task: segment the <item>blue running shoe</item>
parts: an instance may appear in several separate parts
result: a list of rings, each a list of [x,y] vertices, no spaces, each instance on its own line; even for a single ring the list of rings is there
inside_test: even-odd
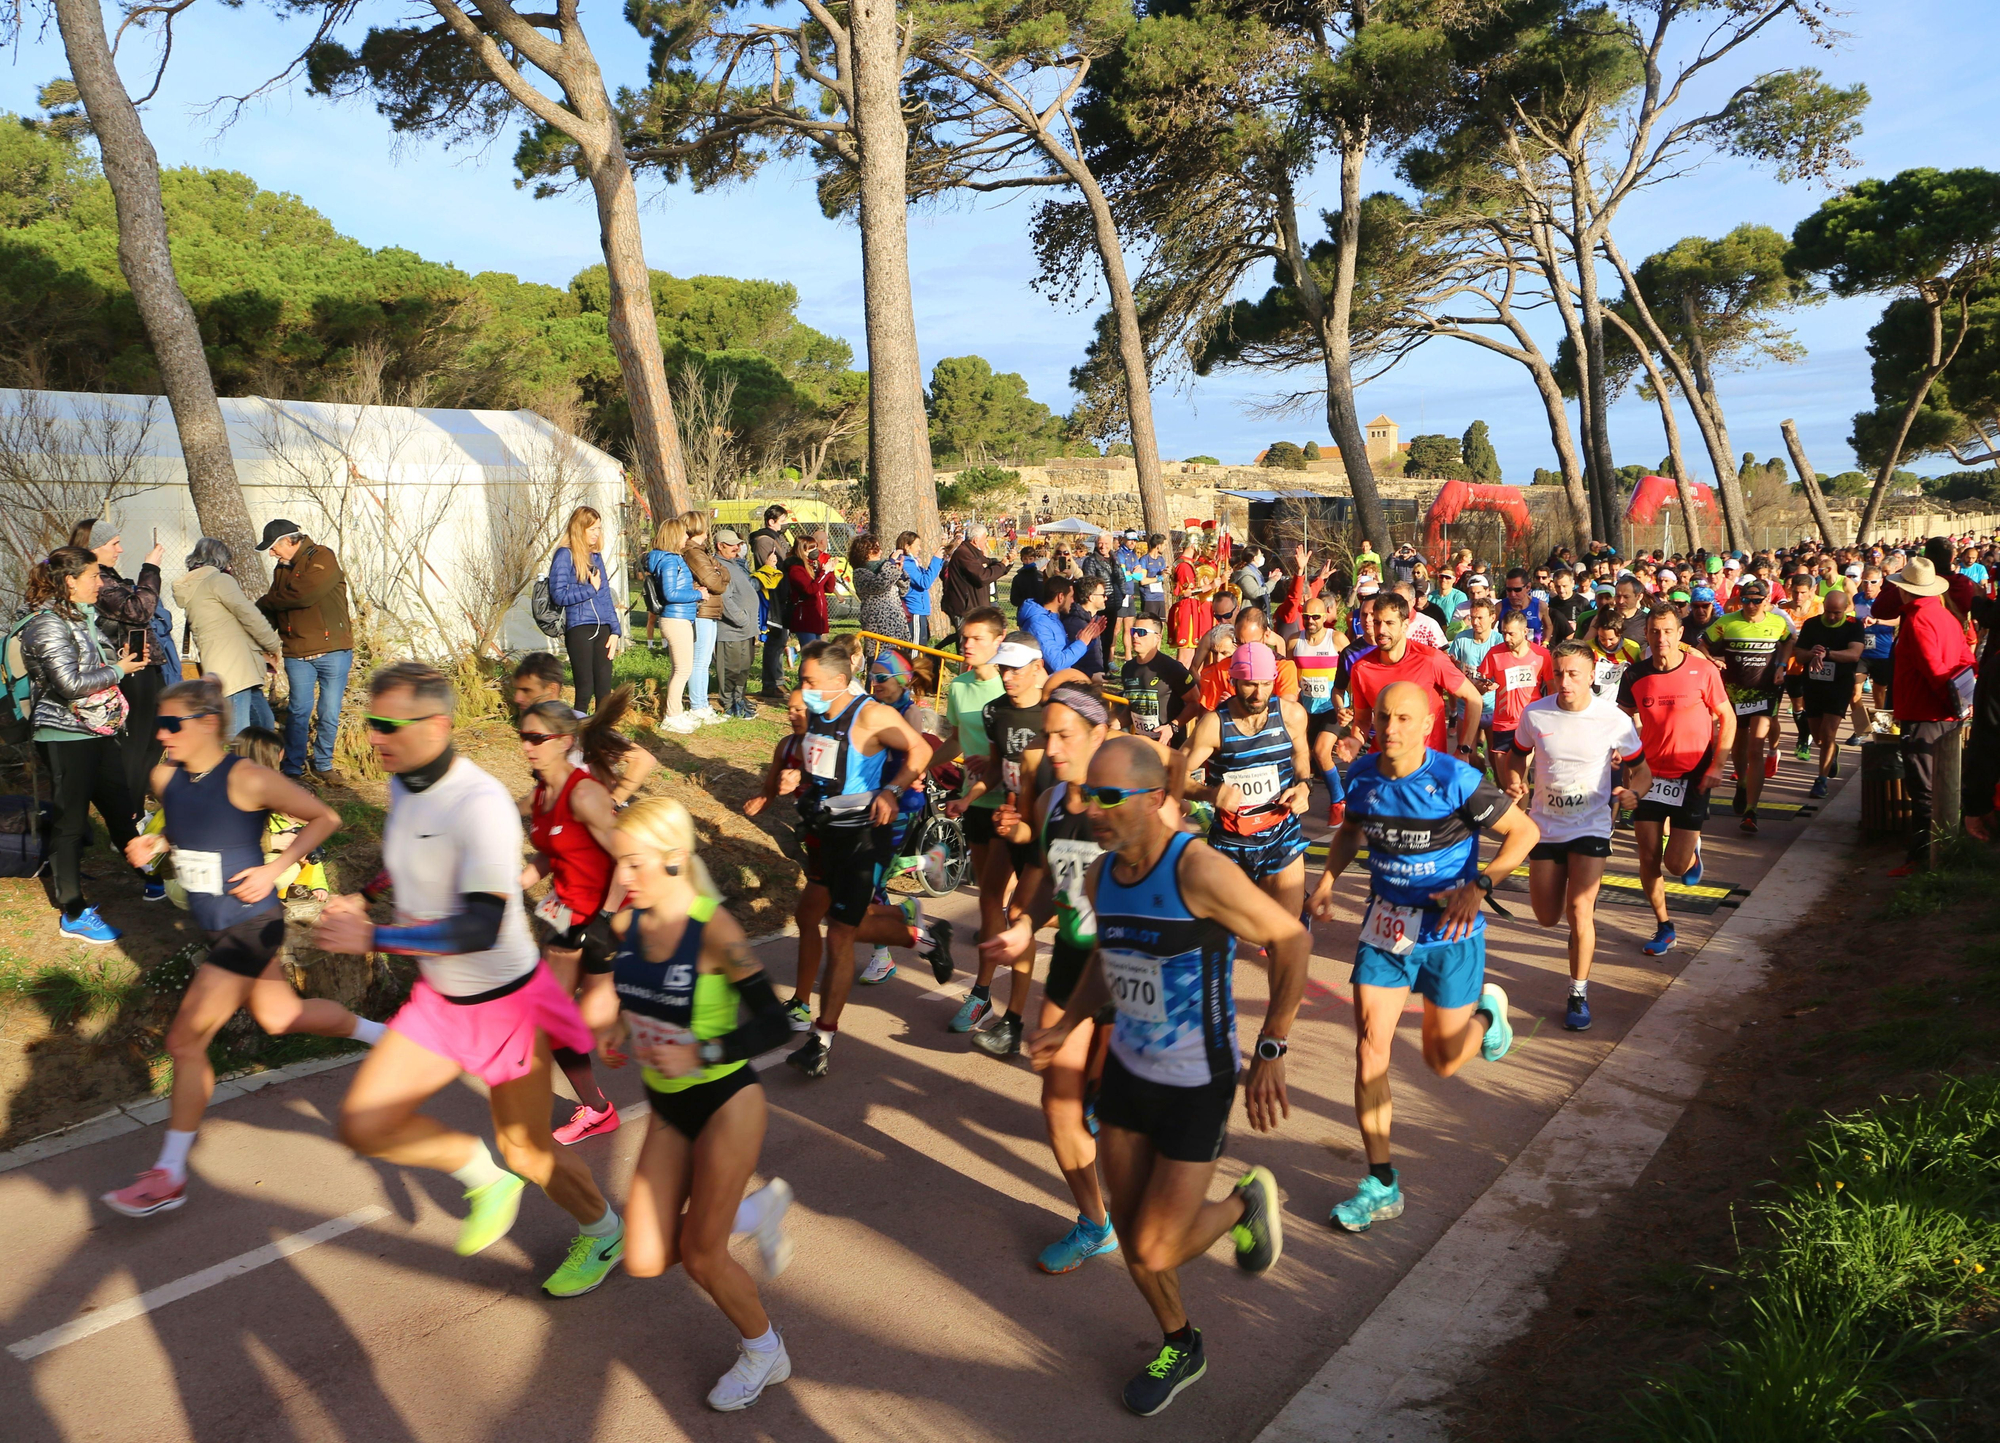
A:
[[[1375,1221],[1389,1220],[1402,1216],[1404,1204],[1400,1191],[1399,1173],[1392,1169],[1392,1181],[1385,1186],[1371,1175],[1364,1176],[1355,1195],[1334,1207],[1330,1213],[1330,1223],[1349,1232],[1366,1232]]]
[[[1809,790],[1809,798],[1816,799],[1824,799],[1828,793],[1828,778],[1823,775],[1816,778]]]
[[[142,895],[142,900],[149,902],[163,901],[167,899],[167,892],[164,882],[153,880],[148,880],[143,884]]]
[[[1693,862],[1680,879],[1683,885],[1692,886],[1700,885],[1703,874],[1703,865],[1700,839],[1697,835]]]
[[[118,941],[123,934],[106,924],[94,907],[88,907],[73,920],[59,914],[58,927],[60,935],[94,944],[105,945]]]
[[[1568,995],[1564,1025],[1567,1030],[1578,1031],[1589,1030],[1592,1019],[1586,997],[1582,994],[1573,991]]]
[[[1642,946],[1642,951],[1649,956],[1663,956],[1672,946],[1676,938],[1675,928],[1672,923],[1662,923],[1658,928],[1652,940]]]
[[[970,1032],[992,1011],[991,999],[983,999],[968,993],[963,1004],[949,1025],[951,1031],[959,1033]]]
[[[1041,1251],[1037,1259],[1038,1266],[1046,1273],[1058,1275],[1074,1270],[1091,1257],[1118,1251],[1118,1243],[1108,1218],[1101,1229],[1080,1215],[1065,1237]]]
[[[1488,982],[1483,988],[1478,1009],[1487,1013],[1491,1020],[1481,1044],[1481,1056],[1485,1061],[1496,1062],[1504,1058],[1511,1047],[1513,1030],[1507,1016],[1508,998],[1503,988]]]

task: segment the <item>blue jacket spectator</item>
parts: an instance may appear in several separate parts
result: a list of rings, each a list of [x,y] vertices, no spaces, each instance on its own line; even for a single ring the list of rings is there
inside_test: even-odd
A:
[[[946,557],[934,555],[928,565],[920,567],[912,557],[905,554],[901,559],[902,570],[910,583],[910,590],[904,602],[911,616],[928,616],[932,614],[931,588],[937,583],[946,565]]]
[[[1051,674],[1076,665],[1089,649],[1090,642],[1071,641],[1068,637],[1062,616],[1038,600],[1024,600],[1019,609],[1019,626],[1035,637],[1041,648],[1045,666]]]
[[[614,634],[623,636],[622,611],[611,591],[609,573],[600,554],[593,552],[591,560],[599,579],[595,588],[584,584],[577,576],[570,549],[566,545],[555,550],[549,574],[549,598],[565,609],[565,628],[600,625],[609,626]]]
[[[679,552],[654,549],[647,552],[642,563],[646,571],[655,578],[659,595],[664,599],[662,619],[696,620],[702,592],[685,559]]]

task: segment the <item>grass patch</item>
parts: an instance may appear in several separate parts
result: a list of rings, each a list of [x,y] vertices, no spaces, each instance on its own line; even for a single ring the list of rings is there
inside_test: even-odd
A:
[[[1723,1277],[1736,1302],[1720,1325],[1721,1339],[1693,1364],[1649,1379],[1631,1403],[1635,1436],[1656,1443],[1768,1443],[1933,1436],[1930,1422],[1950,1420],[1962,1398],[1951,1364],[1967,1346],[1989,1347],[2000,1306],[2000,1079],[1947,1080],[1934,1092],[1824,1123],[1807,1139],[1801,1176],[1759,1209],[1769,1237]]]
[[[34,1005],[55,1028],[69,1027],[88,1017],[116,1012],[143,986],[136,971],[124,958],[109,954],[98,960],[57,963],[35,963],[9,951],[0,950],[0,995]]]
[[[2000,850],[1962,834],[1951,838],[1946,844],[1937,869],[1919,869],[1902,882],[1884,910],[1893,918],[1911,918],[1935,915],[1958,901],[1990,900],[1996,883],[2000,883]]]

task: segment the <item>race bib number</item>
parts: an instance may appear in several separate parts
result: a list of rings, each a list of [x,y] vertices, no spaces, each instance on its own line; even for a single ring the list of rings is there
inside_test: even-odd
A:
[[[1371,899],[1360,937],[1361,942],[1395,955],[1405,954],[1414,948],[1422,923],[1422,908],[1391,905],[1378,897]]]
[[[1004,790],[1009,793],[1018,793],[1020,786],[1021,770],[1020,763],[1016,760],[1002,759],[1002,780]]]
[[[1538,672],[1536,666],[1507,666],[1504,671],[1506,689],[1510,691],[1528,689],[1534,686]]]
[[[1809,668],[1807,675],[1809,680],[1816,682],[1831,682],[1836,680],[1836,664],[1830,661],[1826,661]]]
[[[814,777],[829,780],[836,776],[840,742],[836,738],[809,733],[805,738],[805,770]]]
[[[1737,716],[1742,716],[1759,714],[1766,710],[1768,703],[1762,699],[1750,701],[1739,701],[1734,704],[1734,711]]]
[[[1551,790],[1542,790],[1538,792],[1544,807],[1553,812],[1567,813],[1582,809],[1590,801],[1590,795],[1583,793],[1562,793]]]
[[[1161,963],[1159,959],[1132,953],[1106,950],[1100,953],[1117,1012],[1136,1022],[1159,1025],[1167,1022]]]
[[[1625,663],[1604,661],[1599,660],[1595,666],[1594,690],[1601,694],[1605,694],[1607,690],[1616,690],[1621,680],[1625,667]]]
[[[560,903],[552,892],[535,907],[535,915],[560,932],[566,932],[572,924],[573,916],[569,909]]]
[[[637,1054],[656,1047],[672,1045],[693,1045],[697,1040],[692,1030],[649,1016],[628,1011],[626,1015],[632,1048]]]
[[[1322,709],[1331,703],[1333,692],[1333,677],[1321,674],[1304,676],[1300,680],[1300,691],[1302,700],[1308,703],[1313,710]]]
[[[1242,807],[1246,809],[1274,802],[1281,792],[1278,769],[1274,763],[1224,772],[1223,785],[1235,785],[1243,795]]]
[[[1052,840],[1047,847],[1047,856],[1053,880],[1056,900],[1075,914],[1080,932],[1094,932],[1094,911],[1084,888],[1089,867],[1102,853],[1102,848],[1093,842],[1067,838]]]
[[[221,857],[219,853],[174,848],[173,853],[177,878],[185,890],[191,894],[220,895],[224,892]]]
[[[1674,807],[1678,807],[1684,804],[1691,778],[1687,777],[1673,778],[1663,778],[1655,777],[1643,800]]]
[[[1159,729],[1161,721],[1156,697],[1139,698],[1134,696],[1129,703],[1132,720],[1135,728],[1141,731],[1150,732]]]

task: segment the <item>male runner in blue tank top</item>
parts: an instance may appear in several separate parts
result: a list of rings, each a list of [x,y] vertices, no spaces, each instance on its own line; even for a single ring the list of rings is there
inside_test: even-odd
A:
[[[1356,1109],[1370,1169],[1355,1195],[1332,1210],[1333,1223],[1356,1233],[1404,1211],[1397,1172],[1390,1164],[1391,1097],[1388,1066],[1395,1029],[1412,988],[1424,997],[1422,1049],[1426,1064],[1440,1077],[1450,1077],[1476,1052],[1489,1062],[1504,1057],[1512,1041],[1505,990],[1484,980],[1484,920],[1479,907],[1494,885],[1523,863],[1539,839],[1538,827],[1479,771],[1426,745],[1433,729],[1433,693],[1415,682],[1394,682],[1376,697],[1373,723],[1380,750],[1357,759],[1348,774],[1346,818],[1330,844],[1327,867],[1311,901],[1316,918],[1331,918],[1333,884],[1366,840],[1371,883],[1352,977],[1357,1034]],[[1479,869],[1479,829],[1494,829],[1502,843],[1491,864]]]
[[[1108,854],[1091,865],[1085,885],[1096,917],[1096,950],[1056,1024],[1032,1034],[1028,1051],[1039,1069],[1058,1057],[1072,1031],[1110,1001],[1118,1009],[1097,1106],[1100,1152],[1112,1218],[1131,1275],[1166,1335],[1159,1355],[1124,1387],[1124,1404],[1142,1417],[1158,1413],[1206,1370],[1203,1342],[1182,1304],[1178,1270],[1229,1232],[1241,1267],[1256,1274],[1269,1269],[1282,1253],[1281,1202],[1270,1170],[1255,1166],[1221,1202],[1205,1201],[1224,1144],[1240,1061],[1230,974],[1237,939],[1263,947],[1271,997],[1244,1093],[1252,1128],[1268,1133],[1289,1110],[1282,1059],[1307,976],[1311,940],[1301,924],[1206,843],[1179,831],[1160,805],[1168,782],[1166,758],[1156,742],[1117,736],[1097,748],[1083,788],[1094,832]]]

